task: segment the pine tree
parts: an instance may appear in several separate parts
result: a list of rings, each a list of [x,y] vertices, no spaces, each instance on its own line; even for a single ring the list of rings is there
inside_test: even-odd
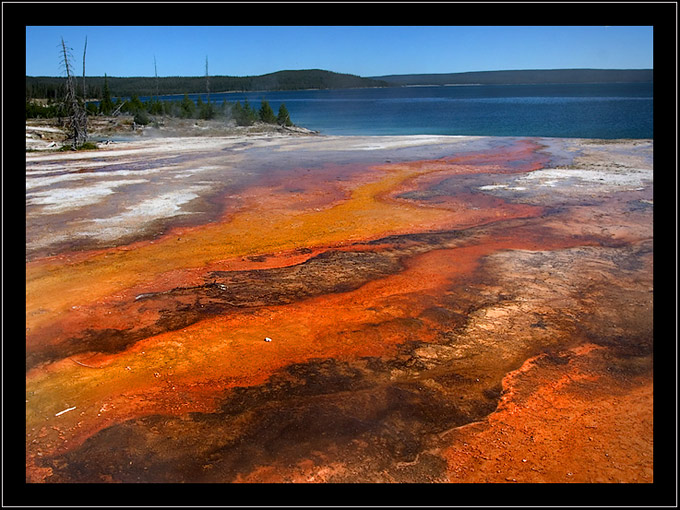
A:
[[[195,112],[196,104],[189,98],[186,92],[182,101],[181,102],[181,117],[186,118],[192,118]]]
[[[136,113],[145,109],[144,104],[140,99],[137,94],[133,94],[131,98],[128,103],[128,110],[132,113]]]
[[[99,112],[103,115],[109,115],[113,111],[114,107],[111,97],[106,72],[105,74],[104,83],[102,95],[102,99],[100,103]]]
[[[284,126],[292,126],[293,124],[290,117],[289,113],[284,103],[282,103],[279,108],[278,114],[276,119],[278,124]]]
[[[259,112],[259,117],[261,121],[267,123],[271,124],[276,123],[276,118],[272,109],[268,102],[263,98]]]
[[[231,115],[237,125],[244,125],[244,111],[239,101],[236,101],[234,105],[232,106],[231,111]]]
[[[257,112],[252,108],[247,99],[245,99],[243,109],[244,112],[242,125],[252,125],[256,120],[258,116]]]
[[[147,110],[153,115],[163,115],[164,111],[164,107],[162,102],[158,100],[153,100],[148,103]]]

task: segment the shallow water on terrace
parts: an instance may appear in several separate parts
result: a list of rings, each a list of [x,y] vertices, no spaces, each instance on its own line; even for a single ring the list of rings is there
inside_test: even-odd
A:
[[[390,139],[382,137],[332,138],[320,143],[311,138],[307,147],[303,138],[293,152],[274,140],[256,139],[243,148],[227,140],[221,145],[181,154],[181,144],[159,156],[126,155],[118,160],[98,157],[92,159],[96,164],[89,165],[87,158],[58,163],[59,158],[28,163],[29,171],[37,162],[55,168],[47,175],[28,174],[27,187],[27,249],[31,258],[67,248],[79,250],[109,246],[116,242],[116,232],[120,232],[117,242],[129,242],[137,229],[136,239],[154,239],[174,226],[190,227],[231,214],[245,206],[241,192],[252,187],[284,191],[303,208],[302,190],[318,189],[316,198],[308,197],[306,201],[318,202],[315,207],[321,208],[339,192],[347,193],[344,183],[363,172],[370,176],[372,166],[400,162],[447,159],[460,144],[470,153],[511,147],[517,140],[513,138],[464,138],[448,137],[429,139]],[[161,197],[173,193],[186,195],[196,192],[197,198],[179,205],[174,213],[160,201],[157,210],[147,208],[145,222],[136,212],[141,204],[149,204],[150,197]],[[66,202],[65,197],[83,195],[88,187],[101,188],[100,194],[88,196],[87,200]],[[123,221],[132,215],[138,216],[137,226],[125,227]],[[96,225],[111,227],[98,236]],[[273,199],[272,195],[259,197],[265,204]],[[506,165],[522,165],[521,161],[505,161]],[[48,232],[39,226],[49,221]]]

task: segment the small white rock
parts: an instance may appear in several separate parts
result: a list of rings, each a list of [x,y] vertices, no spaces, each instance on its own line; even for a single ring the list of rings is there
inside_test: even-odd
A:
[[[267,342],[271,342],[272,340],[271,338],[267,337],[265,337],[264,341]]]

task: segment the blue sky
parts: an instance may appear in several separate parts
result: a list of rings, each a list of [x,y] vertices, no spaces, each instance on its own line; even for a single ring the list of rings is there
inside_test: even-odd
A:
[[[653,65],[653,27],[595,26],[574,27],[502,26],[485,27],[481,26],[302,26],[205,26],[26,26],[26,74],[33,76],[61,76],[59,53],[61,37],[72,50],[74,72],[82,75],[83,47],[87,36],[86,75],[92,76],[154,76],[154,57],[159,76],[201,76],[205,74],[205,60],[207,56],[211,75],[247,76],[264,74],[280,70],[317,68],[363,76],[394,74],[443,73],[494,70],[584,68],[622,69],[651,69]]]

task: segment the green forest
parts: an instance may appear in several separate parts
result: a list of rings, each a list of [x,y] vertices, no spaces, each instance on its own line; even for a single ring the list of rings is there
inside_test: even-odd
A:
[[[210,76],[210,89],[217,92],[241,92],[285,90],[381,87],[389,86],[386,81],[364,78],[353,75],[314,69],[313,70],[283,71],[257,76],[236,77],[226,76]],[[111,95],[115,97],[148,96],[161,95],[202,93],[206,91],[206,77],[86,77],[87,98],[92,99],[101,99],[103,95],[104,82],[107,81]],[[66,78],[62,77],[38,77],[26,76],[26,99],[54,99],[62,96]]]
[[[472,84],[485,85],[542,84],[613,83],[619,82],[634,83],[653,83],[653,70],[649,69],[554,69],[552,70],[530,70],[490,71],[432,74],[411,74],[376,76],[372,78],[385,81],[392,86],[438,85],[468,85]]]
[[[121,113],[134,116],[134,123],[141,125],[145,125],[155,122],[155,116],[167,116],[191,119],[198,119],[231,118],[240,126],[247,126],[259,121],[271,124],[278,124],[284,126],[293,126],[288,109],[283,102],[280,106],[277,114],[274,112],[266,99],[262,99],[259,109],[254,109],[246,99],[243,105],[239,102],[231,103],[226,101],[218,102],[205,102],[200,95],[195,103],[186,93],[181,100],[173,101],[159,101],[155,99],[146,102],[142,102],[137,95],[124,101],[117,97],[115,101],[105,93],[105,97],[97,104],[91,101],[84,106],[88,115],[108,115]],[[49,102],[43,105],[32,101],[26,101],[26,118],[53,118],[68,117],[69,113],[65,104],[61,102]]]

